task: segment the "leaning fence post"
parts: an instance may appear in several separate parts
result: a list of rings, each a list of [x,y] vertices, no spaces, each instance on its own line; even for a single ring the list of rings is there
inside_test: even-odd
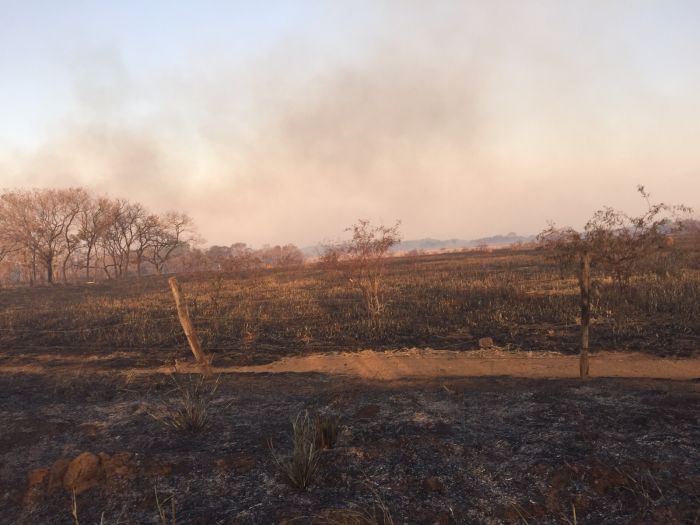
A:
[[[210,372],[209,361],[203,351],[195,328],[191,320],[187,306],[179,283],[175,277],[171,277],[168,281],[175,300],[178,316],[186,336],[192,352],[192,353],[205,374]]]

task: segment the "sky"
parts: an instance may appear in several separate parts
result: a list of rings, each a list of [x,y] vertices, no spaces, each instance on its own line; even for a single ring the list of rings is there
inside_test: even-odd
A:
[[[645,207],[634,188],[643,183],[655,201],[700,207],[700,1],[435,0],[322,0],[196,1],[0,0],[0,189],[84,186],[95,193],[139,201],[157,213],[173,209],[189,212],[208,244],[309,244],[343,237],[343,230],[361,217],[385,225],[401,219],[403,238],[473,238],[508,232],[535,234],[551,221],[580,228],[595,210],[606,204],[635,214]]]

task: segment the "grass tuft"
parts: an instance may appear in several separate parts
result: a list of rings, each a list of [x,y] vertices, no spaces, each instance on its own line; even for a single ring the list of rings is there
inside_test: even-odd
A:
[[[168,400],[157,405],[149,414],[166,428],[179,432],[193,434],[201,433],[208,427],[210,420],[210,408],[219,384],[218,378],[212,385],[203,375],[195,379],[189,375],[187,381],[179,382],[172,376],[175,387],[170,393]]]
[[[320,449],[317,445],[317,429],[314,418],[313,419],[307,410],[296,415],[292,422],[292,433],[293,447],[291,457],[282,457],[276,453],[271,441],[268,442],[273,460],[285,479],[295,488],[305,490],[310,486],[318,474],[320,463]]]

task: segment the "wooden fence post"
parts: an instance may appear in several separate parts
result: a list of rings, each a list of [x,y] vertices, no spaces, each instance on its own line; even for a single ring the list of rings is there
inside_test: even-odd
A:
[[[581,256],[580,267],[580,284],[581,306],[581,342],[580,365],[580,379],[587,379],[589,374],[589,337],[590,315],[590,289],[591,285],[590,270],[591,257],[589,251],[584,251]]]
[[[178,316],[186,336],[192,352],[199,365],[204,373],[210,373],[209,362],[201,347],[195,328],[191,320],[182,290],[179,283],[175,277],[170,277],[168,281],[175,300]]]

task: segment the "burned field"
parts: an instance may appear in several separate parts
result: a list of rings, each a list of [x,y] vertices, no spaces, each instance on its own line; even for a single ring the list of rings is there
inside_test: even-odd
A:
[[[150,416],[155,407],[174,402],[172,381],[165,376],[130,378],[88,374],[70,377],[2,376],[2,463],[3,523],[71,523],[71,494],[60,481],[68,462],[85,453],[99,454],[100,466],[79,478],[76,508],[81,523],[128,523],[158,523],[157,493],[169,517],[173,503],[178,523],[372,523],[350,520],[358,513],[374,513],[381,524],[380,507],[387,508],[394,523],[565,523],[576,515],[579,523],[693,523],[700,508],[698,383],[643,380],[531,380],[500,377],[440,381],[407,381],[378,384],[314,375],[223,375],[211,404],[209,425],[199,434],[172,431]],[[339,416],[339,430],[334,447],[321,452],[318,471],[307,490],[293,489],[273,463],[267,441],[285,455],[291,448],[290,417],[307,408]]]
[[[266,363],[287,355],[368,348],[387,349],[410,347],[468,350],[476,347],[480,337],[492,337],[498,346],[514,350],[551,350],[570,354],[579,352],[578,283],[570,270],[549,262],[537,250],[501,250],[490,253],[475,252],[398,258],[388,261],[381,289],[384,308],[378,322],[370,322],[358,291],[349,286],[342,273],[316,266],[300,268],[226,273],[200,273],[180,277],[202,344],[218,363],[238,365]],[[0,289],[0,340],[3,358],[31,359],[41,353],[84,361],[85,356],[101,357],[119,351],[123,363],[157,364],[189,356],[166,277],[148,277],[140,280],[102,281],[92,285]],[[700,340],[700,252],[680,249],[653,261],[623,289],[615,285],[606,275],[594,273],[591,340],[592,349],[633,350],[660,356],[690,357],[696,354]]]
[[[597,378],[590,381],[504,377],[411,379],[371,381],[339,375],[306,374],[226,374],[205,382],[207,419],[199,432],[163,424],[169,410],[177,409],[183,386],[199,380],[183,374],[143,373],[144,369],[192,361],[165,279],[156,277],[126,282],[1,290],[0,417],[0,471],[1,523],[696,523],[700,512],[700,386],[697,381]],[[321,352],[420,347],[469,351],[477,348],[479,337],[489,337],[507,351],[555,351],[570,355],[577,353],[577,283],[536,253],[523,250],[400,258],[389,262],[384,285],[385,309],[380,323],[370,323],[355,292],[335,272],[320,268],[183,276],[181,281],[204,347],[218,364],[244,366]],[[694,259],[674,258],[637,276],[625,290],[597,275],[598,294],[593,307],[592,348],[636,352],[665,357],[696,357],[700,335],[700,279]],[[293,487],[275,462],[269,444],[280,458],[292,452],[292,419],[306,410],[339,421],[333,446],[317,453],[318,467],[305,490]]]

